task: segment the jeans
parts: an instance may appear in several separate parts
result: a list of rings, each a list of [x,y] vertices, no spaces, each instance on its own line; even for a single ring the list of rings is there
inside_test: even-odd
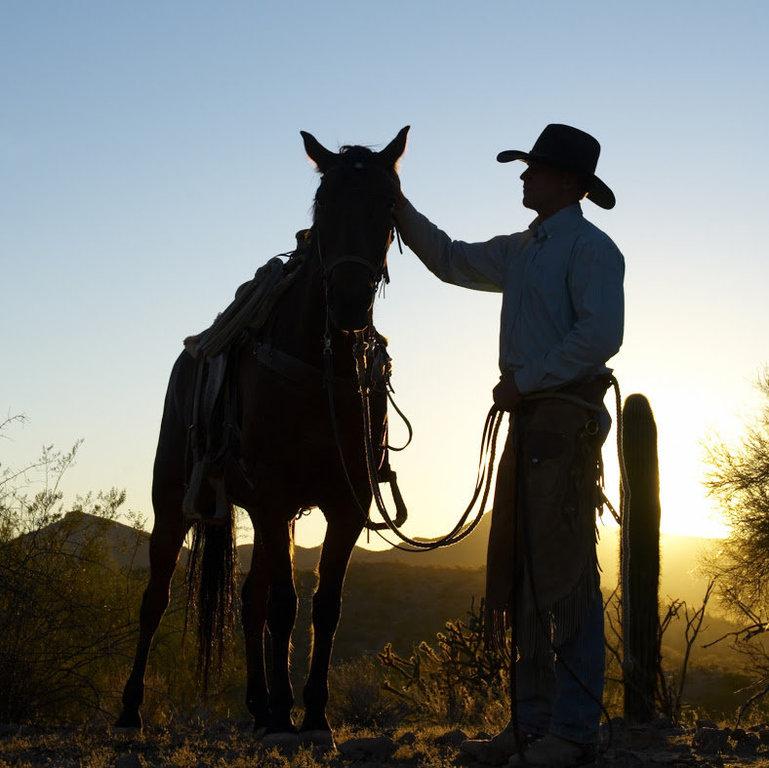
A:
[[[582,744],[593,744],[597,742],[601,710],[599,703],[602,699],[604,680],[604,618],[601,594],[597,589],[595,599],[586,613],[579,629],[571,639],[556,649],[556,654],[543,659],[521,658],[516,664],[517,707],[519,728],[525,733],[542,735],[548,733]]]

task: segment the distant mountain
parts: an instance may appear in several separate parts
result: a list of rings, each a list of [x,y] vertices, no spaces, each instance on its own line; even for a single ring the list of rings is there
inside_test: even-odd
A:
[[[70,511],[58,521],[35,531],[19,537],[19,541],[32,536],[39,537],[60,537],[65,551],[76,549],[86,537],[92,538],[96,535],[103,537],[107,550],[119,567],[130,567],[137,570],[149,570],[149,542],[150,534],[120,522],[81,512]],[[188,551],[184,547],[180,557],[180,563],[186,565]]]
[[[352,557],[353,564],[401,564],[411,566],[427,566],[440,569],[454,568],[481,569],[485,567],[486,550],[491,516],[486,514],[475,531],[460,543],[446,549],[415,553],[404,552],[393,548],[380,551],[375,551],[355,546]],[[708,580],[698,572],[700,558],[718,546],[718,540],[684,536],[664,535],[662,541],[662,563],[661,596],[683,599],[690,603],[700,603]],[[137,569],[149,569],[149,534],[116,521],[109,521],[88,514],[71,512],[61,520],[34,535],[48,535],[65,532],[74,544],[85,534],[92,534],[95,526],[100,526],[113,558],[121,566],[131,565]],[[602,586],[609,591],[616,586],[618,569],[618,528],[601,527],[598,554],[602,570]],[[320,547],[310,548],[295,546],[295,568],[300,571],[310,571],[316,568],[320,554]],[[237,547],[241,570],[249,569],[253,549],[252,544],[243,544]],[[186,564],[187,552],[185,547],[180,557],[180,565]]]
[[[680,598],[691,604],[700,602],[707,585],[707,578],[698,573],[700,558],[718,546],[718,540],[664,534],[661,543],[661,598]],[[439,568],[484,568],[491,517],[486,513],[474,532],[453,547],[424,552],[410,553],[393,548],[375,552],[356,545],[352,557],[352,563],[401,563],[417,566],[429,566]],[[619,567],[619,554],[618,527],[605,527],[599,523],[599,533],[598,556],[602,571],[602,586],[609,591],[616,586]],[[307,548],[295,546],[295,567],[300,570],[313,570],[317,565],[320,554],[320,547]],[[252,545],[245,544],[238,547],[241,569],[249,568],[252,554]]]

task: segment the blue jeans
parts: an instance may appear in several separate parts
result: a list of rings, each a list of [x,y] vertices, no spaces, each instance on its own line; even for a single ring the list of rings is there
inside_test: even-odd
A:
[[[517,703],[519,728],[525,733],[540,734],[549,733],[578,743],[587,744],[597,743],[601,709],[598,703],[602,700],[604,681],[604,619],[601,593],[596,589],[596,596],[575,636],[556,649],[556,654],[544,659],[520,658],[516,664]],[[544,645],[549,643],[544,637]]]

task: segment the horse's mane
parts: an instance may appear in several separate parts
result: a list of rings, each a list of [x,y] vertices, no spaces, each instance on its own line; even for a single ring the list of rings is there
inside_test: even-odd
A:
[[[339,149],[339,154],[348,162],[354,162],[368,159],[375,154],[371,148],[361,145],[344,145]]]

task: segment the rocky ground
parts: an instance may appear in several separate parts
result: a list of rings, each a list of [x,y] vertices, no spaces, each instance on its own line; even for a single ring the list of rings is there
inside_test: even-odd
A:
[[[482,733],[435,727],[410,730],[403,728],[383,735],[340,728],[337,733],[337,750],[321,755],[309,748],[286,752],[274,748],[266,750],[255,741],[247,724],[225,721],[212,724],[188,723],[169,728],[148,727],[141,733],[126,733],[99,726],[48,728],[28,726],[0,726],[0,768],[11,766],[61,766],[65,768],[147,768],[158,766],[173,768],[312,768],[317,765],[332,768],[385,768],[430,766],[437,768],[455,766],[476,767],[459,756],[458,745],[465,737],[483,737]],[[725,728],[708,721],[699,721],[694,728],[677,728],[662,720],[650,726],[626,727],[621,720],[614,720],[611,727],[602,726],[605,752],[599,757],[598,766],[633,768],[668,766],[723,768],[730,765],[769,767],[769,724],[756,725],[746,729]]]

